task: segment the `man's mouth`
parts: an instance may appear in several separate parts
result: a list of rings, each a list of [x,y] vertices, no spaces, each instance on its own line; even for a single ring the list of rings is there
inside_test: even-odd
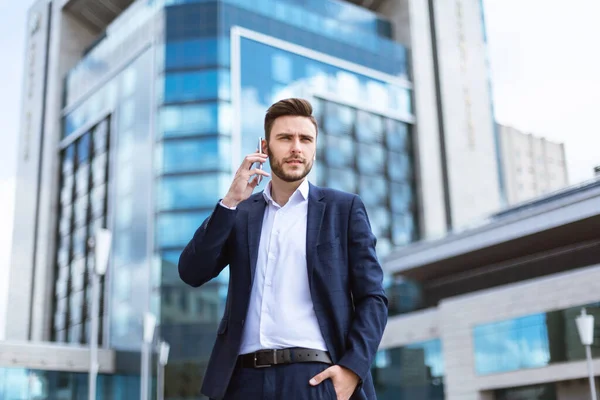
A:
[[[291,164],[298,164],[298,165],[303,163],[303,161],[299,159],[292,159],[294,160],[290,160],[286,161],[286,163]]]

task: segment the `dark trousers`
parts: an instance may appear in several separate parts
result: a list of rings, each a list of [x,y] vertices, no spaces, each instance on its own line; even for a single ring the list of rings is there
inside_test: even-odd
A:
[[[227,390],[224,400],[336,400],[336,396],[332,381],[327,379],[317,386],[313,387],[309,383],[310,379],[330,366],[323,363],[294,363],[263,368],[246,368],[236,367]]]

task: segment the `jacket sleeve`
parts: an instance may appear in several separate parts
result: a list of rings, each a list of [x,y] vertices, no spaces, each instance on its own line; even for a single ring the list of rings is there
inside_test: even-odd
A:
[[[372,232],[364,204],[359,197],[355,196],[351,207],[349,219],[349,274],[351,289],[354,305],[354,317],[350,327],[346,351],[337,364],[355,372],[361,380],[359,386],[369,373],[381,340],[387,322],[388,312],[388,301],[383,288],[383,270],[377,258],[375,249],[376,239]]]
[[[197,230],[191,240],[187,245],[180,256],[178,266],[179,275],[182,281],[193,287],[197,287],[202,285],[217,276],[230,263],[229,254],[229,238],[236,221],[237,210],[229,209],[217,204],[213,212],[202,224]]]

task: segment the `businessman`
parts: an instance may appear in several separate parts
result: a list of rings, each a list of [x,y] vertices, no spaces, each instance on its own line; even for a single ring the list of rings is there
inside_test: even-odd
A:
[[[230,278],[224,314],[218,328],[216,340],[203,382],[202,393],[213,399],[240,400],[376,399],[370,369],[387,321],[387,301],[382,284],[383,273],[375,252],[376,239],[373,235],[364,205],[357,195],[315,186],[308,182],[307,177],[316,158],[318,127],[308,100],[291,98],[277,102],[267,110],[264,126],[266,139],[261,143],[263,151],[246,156],[235,176],[228,192],[216,205],[211,215],[199,228],[180,256],[178,269],[181,279],[190,286],[198,287],[214,278],[229,264]],[[273,175],[262,192],[252,194],[261,180],[271,175],[256,167],[268,161]]]

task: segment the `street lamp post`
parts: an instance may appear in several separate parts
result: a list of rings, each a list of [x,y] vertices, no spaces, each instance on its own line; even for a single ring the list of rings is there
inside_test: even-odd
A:
[[[107,271],[112,236],[110,231],[106,229],[99,229],[93,238],[90,238],[89,243],[90,247],[94,252],[94,268],[92,274],[92,301],[90,339],[90,362],[88,378],[88,396],[89,400],[96,400],[96,389],[98,370],[99,370],[98,357],[99,316],[100,300],[100,279]]]
[[[593,367],[591,351],[591,346],[593,343],[594,323],[594,319],[593,315],[587,315],[585,308],[583,308],[580,315],[576,319],[577,327],[582,345],[585,346],[588,369],[590,389],[591,390],[592,400],[597,400],[596,393]]]
[[[168,343],[164,341],[161,341],[159,347],[158,352],[157,379],[157,400],[164,400],[164,395],[165,367],[167,364],[169,355],[170,347]]]
[[[141,391],[140,389],[141,400],[149,400],[149,388],[150,366],[150,356],[152,343],[153,341],[156,324],[156,318],[152,313],[147,313],[144,315],[143,328],[143,338],[141,360]]]

